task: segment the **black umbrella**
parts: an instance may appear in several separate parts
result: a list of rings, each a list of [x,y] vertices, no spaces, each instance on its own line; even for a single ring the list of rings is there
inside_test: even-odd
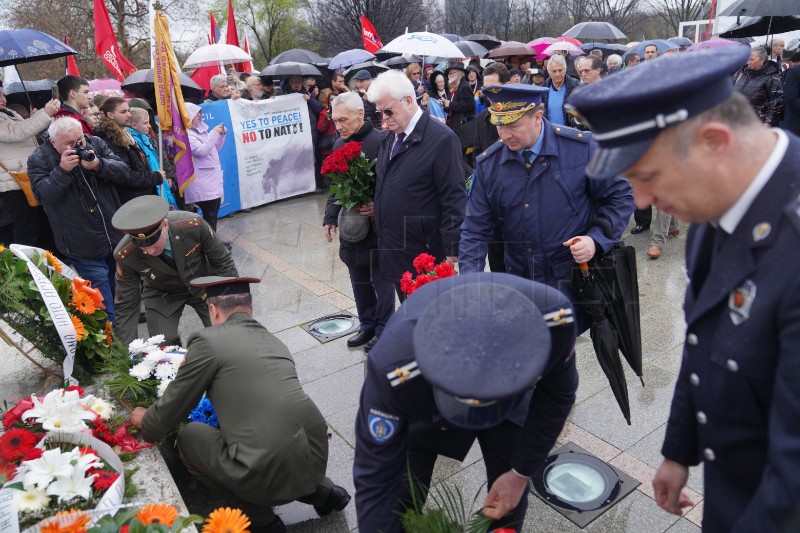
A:
[[[274,57],[270,62],[269,65],[273,65],[290,62],[305,63],[321,66],[326,66],[330,63],[330,59],[321,56],[315,52],[303,49],[295,48],[283,52]]]
[[[769,35],[777,33],[782,33],[800,29],[800,17],[796,16],[764,16],[762,17],[752,17],[735,24],[720,34],[721,37],[728,38],[736,38]]]
[[[455,34],[445,33],[440,34],[449,40],[454,43],[461,41],[463,38]]]
[[[476,42],[465,40],[463,40],[458,42],[454,43],[458,49],[462,51],[465,57],[470,57],[475,56],[482,57],[488,54],[489,50],[482,45]]]
[[[565,32],[562,36],[575,38],[583,41],[602,40],[608,40],[625,39],[627,36],[611,23],[605,22],[582,22],[577,24]]]
[[[55,81],[48,79],[41,79],[43,80],[27,81],[24,86],[21,82],[12,82],[4,86],[4,92],[9,104],[19,104],[27,109],[29,105],[34,108],[41,109],[48,102],[52,99],[52,87],[56,85]]]
[[[408,54],[406,55],[399,55],[388,59],[382,62],[383,64],[390,68],[397,67],[404,67],[412,63],[418,63],[422,65],[423,59],[415,55]]]
[[[121,83],[121,88],[129,92],[137,95],[145,99],[154,107],[155,99],[154,73],[153,69],[137,70]],[[199,99],[203,97],[205,92],[198,84],[188,76],[179,72],[179,80],[182,93],[185,98],[195,98]]]
[[[284,78],[292,76],[322,76],[322,73],[314,66],[309,64],[289,61],[270,65],[266,67],[260,72],[260,76],[276,78]]]
[[[503,41],[493,36],[486,34],[471,34],[464,37],[465,40],[476,42],[480,44],[489,50],[499,47],[503,42]]]
[[[375,60],[353,65],[343,72],[347,84],[350,81],[351,77],[361,70],[367,70],[371,74],[373,78],[382,72],[389,70],[389,67],[384,64],[374,61]]]
[[[580,269],[573,269],[572,287],[576,294],[584,312],[591,318],[590,335],[595,352],[599,363],[610,384],[612,391],[628,424],[631,425],[630,406],[626,379],[619,354],[619,347],[618,334],[607,317],[609,313],[609,306],[598,284],[594,273],[590,271],[589,266],[585,263],[580,265]]]
[[[717,16],[791,16],[797,14],[797,0],[738,0],[720,12]]]

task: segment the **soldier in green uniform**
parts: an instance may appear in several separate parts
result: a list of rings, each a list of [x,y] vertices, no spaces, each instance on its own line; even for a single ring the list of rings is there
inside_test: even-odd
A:
[[[183,310],[187,304],[193,307],[206,327],[210,325],[208,310],[200,289],[189,287],[190,280],[208,275],[237,276],[237,271],[230,253],[221,240],[216,238],[213,230],[197,214],[180,211],[169,212],[168,203],[158,196],[148,195],[133,199],[119,208],[112,218],[114,228],[126,234],[115,249],[116,269],[116,332],[123,343],[128,344],[137,337],[140,299],[144,297],[149,335],[164,334],[166,345],[181,344],[177,326]]]
[[[325,476],[328,456],[327,425],[319,410],[300,385],[292,358],[287,347],[252,318],[252,299],[248,284],[260,281],[254,278],[226,278],[213,276],[193,280],[192,287],[205,287],[212,326],[193,334],[188,341],[188,352],[173,381],[161,397],[148,409],[137,407],[131,415],[131,422],[141,429],[143,438],[151,442],[159,440],[185,419],[205,394],[215,407],[220,428],[197,422],[190,423],[178,434],[177,443],[181,458],[189,471],[231,505],[238,507],[251,519],[253,530],[276,532],[287,531],[270,507],[298,500],[312,505],[320,516],[345,508],[350,499],[349,494]]]

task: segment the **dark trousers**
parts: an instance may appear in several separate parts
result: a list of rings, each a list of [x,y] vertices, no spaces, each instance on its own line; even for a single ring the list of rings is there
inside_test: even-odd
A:
[[[217,199],[199,202],[195,202],[202,211],[202,217],[215,232],[217,228],[217,216],[221,203],[221,198],[217,198]]]
[[[180,457],[189,472],[230,506],[241,509],[251,521],[253,527],[263,527],[269,525],[275,517],[272,507],[247,500],[234,494],[230,479],[226,475],[225,469],[218,458],[227,454],[227,444],[223,439],[221,430],[205,424],[195,422],[189,424],[179,433],[177,443]],[[326,476],[317,486],[314,492],[296,500],[311,505],[320,506],[325,503],[334,485]],[[276,501],[271,505],[281,505],[290,502]],[[263,501],[263,495],[253,495]]]
[[[4,202],[10,212],[13,219],[13,243],[52,249],[52,243],[42,241],[45,230],[45,226],[49,226],[42,207],[30,207],[24,193],[20,190],[13,190],[2,193]]]
[[[371,269],[368,265],[358,267],[348,267],[352,287],[362,331],[374,330],[376,335],[380,336],[385,326],[395,309],[395,295],[394,286],[391,282],[372,280]]]
[[[487,492],[496,479],[512,468],[511,462],[515,449],[514,443],[518,441],[521,428],[509,422],[505,422],[499,426],[476,433],[480,445],[486,468],[487,486]],[[431,448],[437,447],[438,442],[431,444],[427,443],[420,447],[410,445],[408,453],[409,467],[412,475],[426,490],[430,485],[433,471],[438,453]],[[528,504],[528,492],[527,488],[523,493],[521,500],[511,515],[502,520],[496,521],[490,526],[489,530],[505,527],[514,528],[517,532],[521,532]],[[441,437],[437,436],[436,439],[447,439],[463,440],[469,432],[462,430],[440,431]],[[465,501],[470,501],[474,494],[463,494]],[[451,448],[451,443],[443,442],[443,448]],[[462,444],[454,444],[452,448],[458,448]],[[404,486],[408,487],[408,480],[404,479]],[[481,497],[476,501],[482,501]]]
[[[506,270],[504,260],[504,252],[503,231],[502,224],[496,222],[494,230],[494,235],[493,240],[487,243],[488,249],[488,259],[490,271],[504,273]]]
[[[643,209],[635,209],[634,214],[634,220],[637,225],[650,226],[652,221],[652,206],[648,206],[647,208]]]

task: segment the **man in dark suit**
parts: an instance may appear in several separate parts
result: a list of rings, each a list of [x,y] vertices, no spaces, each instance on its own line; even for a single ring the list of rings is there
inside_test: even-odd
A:
[[[630,181],[638,205],[653,205],[693,224],[687,239],[687,270],[690,280],[684,307],[688,332],[662,451],[664,459],[653,480],[656,501],[664,510],[678,515],[693,502],[680,491],[688,479],[688,467],[704,461],[704,532],[798,531],[796,510],[800,501],[800,287],[800,200],[800,139],[777,128],[765,129],[743,95],[734,92],[729,75],[749,57],[746,46],[670,56],[612,76],[575,93],[569,103],[591,124],[600,146],[586,172],[599,179],[621,174]]]
[[[782,128],[795,134],[800,136],[800,63],[800,52],[793,54],[791,59],[792,63],[797,65],[787,70],[784,75],[783,87],[785,108],[783,121],[781,125]]]
[[[312,505],[320,516],[344,509],[350,498],[345,489],[337,486],[326,476],[328,453],[327,425],[319,410],[300,385],[293,360],[286,346],[252,318],[252,298],[248,285],[261,281],[256,278],[238,278],[212,276],[192,280],[192,288],[203,291],[207,299],[212,326],[193,334],[188,341],[188,352],[175,377],[158,400],[150,408],[137,407],[131,415],[131,421],[149,443],[158,441],[183,422],[205,394],[214,406],[219,422],[218,428],[199,422],[190,423],[178,433],[177,446],[181,458],[188,470],[229,505],[240,508],[250,518],[254,531],[285,533],[288,529],[270,507],[297,500]]]
[[[379,278],[393,282],[401,301],[405,298],[399,288],[399,281],[404,271],[412,269],[413,259],[422,252],[431,254],[439,261],[456,262],[462,221],[466,202],[465,173],[458,137],[447,127],[422,112],[416,102],[413,85],[401,71],[388,71],[379,75],[369,88],[369,98],[382,113],[391,133],[381,143],[376,169],[376,189],[374,203],[375,222],[378,236]],[[371,216],[373,210],[369,209],[363,212]]]

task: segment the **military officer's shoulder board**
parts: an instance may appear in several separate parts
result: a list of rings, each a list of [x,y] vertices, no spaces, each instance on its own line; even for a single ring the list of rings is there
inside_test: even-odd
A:
[[[126,235],[120,243],[118,250],[115,255],[116,260],[121,261],[127,258],[133,252],[138,249],[136,245],[132,243],[130,237]],[[128,244],[123,245],[127,239]]]
[[[487,148],[476,157],[476,163],[479,163],[496,152],[501,149],[505,145],[501,141],[497,141]]]
[[[555,126],[554,128],[556,135],[580,142],[587,143],[591,140],[591,132],[587,131],[583,131],[573,128],[565,126]]]
[[[548,327],[554,327],[574,323],[574,318],[572,308],[568,307],[566,308],[561,308],[543,314],[543,317]]]
[[[172,225],[177,229],[186,229],[194,227],[199,227],[202,223],[202,219],[198,215],[194,214],[191,218],[184,220],[177,221]]]
[[[402,366],[397,366],[386,373],[386,377],[393,388],[404,384],[417,377],[421,374],[416,361],[412,361]]]

